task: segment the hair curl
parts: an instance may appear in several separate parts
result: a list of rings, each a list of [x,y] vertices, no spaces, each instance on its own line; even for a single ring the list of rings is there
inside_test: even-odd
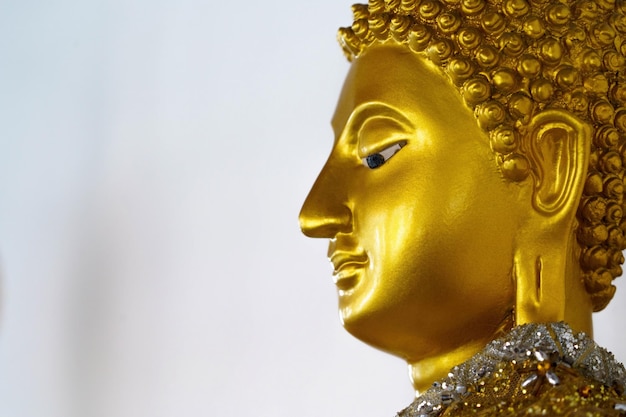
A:
[[[338,38],[348,59],[355,59],[373,44],[393,40],[426,57],[441,68],[458,89],[466,104],[473,110],[480,127],[488,133],[491,146],[503,175],[512,181],[522,181],[531,173],[532,167],[524,151],[523,139],[529,122],[535,114],[549,108],[564,108],[592,125],[593,131],[588,172],[577,214],[578,223],[577,238],[581,248],[580,263],[583,273],[582,279],[593,303],[594,311],[601,311],[616,293],[611,281],[622,274],[623,251],[626,247],[626,219],[624,215],[624,162],[626,158],[626,85],[624,76],[626,48],[626,0],[369,0],[369,5],[357,4],[353,6],[354,22],[351,27],[339,29]]]

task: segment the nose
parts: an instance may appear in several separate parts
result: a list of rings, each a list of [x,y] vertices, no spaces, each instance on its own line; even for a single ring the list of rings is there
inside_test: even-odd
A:
[[[339,233],[349,233],[352,229],[352,211],[347,197],[349,184],[347,172],[335,161],[331,155],[315,182],[304,203],[299,216],[300,227],[305,236],[317,238],[333,238]]]

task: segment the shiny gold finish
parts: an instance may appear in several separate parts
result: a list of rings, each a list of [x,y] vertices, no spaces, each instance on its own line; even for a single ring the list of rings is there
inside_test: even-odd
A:
[[[625,247],[623,213],[623,189],[622,138],[626,130],[626,86],[622,83],[626,44],[626,8],[620,3],[602,1],[554,2],[515,0],[496,1],[468,0],[439,2],[434,0],[396,2],[379,0],[371,0],[369,5],[353,5],[355,21],[351,27],[339,29],[339,39],[349,60],[356,59],[372,46],[391,42],[402,44],[439,66],[455,85],[467,105],[473,109],[478,123],[490,136],[490,143],[503,176],[514,181],[520,181],[533,174],[525,139],[527,126],[533,116],[551,107],[564,109],[593,126],[594,133],[590,157],[591,164],[584,197],[580,202],[581,222],[578,232],[584,279],[596,312],[604,308],[615,292],[610,280],[621,275],[622,251]]]
[[[621,43],[626,31],[626,15],[606,0],[556,3],[520,0],[489,1],[371,0],[369,5],[354,5],[355,24],[340,30],[340,41],[352,63],[333,118],[335,144],[301,211],[300,224],[306,236],[328,238],[343,326],[358,339],[407,360],[416,390],[421,391],[514,324],[565,320],[575,329],[591,333],[591,311],[603,308],[615,292],[610,280],[620,275],[626,225],[623,220],[623,152],[626,130],[626,89],[621,83],[624,60]]]

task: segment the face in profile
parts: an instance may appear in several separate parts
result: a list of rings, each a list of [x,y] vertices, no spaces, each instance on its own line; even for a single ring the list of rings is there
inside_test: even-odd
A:
[[[328,254],[334,268],[333,277],[338,292],[340,315],[346,329],[361,340],[410,361],[419,360],[468,343],[485,344],[510,316],[515,297],[512,277],[515,232],[522,222],[525,196],[516,185],[503,180],[494,159],[487,136],[478,126],[472,113],[464,104],[457,91],[433,64],[399,45],[386,44],[371,48],[354,62],[347,76],[332,123],[335,135],[333,148],[300,213],[301,228],[307,236],[330,239]]]

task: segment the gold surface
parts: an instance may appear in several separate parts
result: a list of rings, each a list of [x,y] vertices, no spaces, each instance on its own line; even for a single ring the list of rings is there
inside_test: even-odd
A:
[[[465,361],[512,324],[566,320],[575,330],[591,333],[591,311],[605,306],[615,290],[610,280],[621,273],[621,251],[624,247],[622,147],[626,125],[620,72],[624,67],[620,29],[626,29],[620,9],[608,11],[608,5],[584,6],[589,4],[467,0],[450,2],[380,1],[354,6],[355,24],[339,31],[342,44],[352,62],[332,121],[335,137],[333,148],[300,213],[300,225],[306,236],[330,239],[328,255],[333,265],[342,322],[347,330],[362,341],[408,361],[415,390],[422,391],[454,365]],[[607,15],[611,25],[594,19]],[[581,17],[574,26],[571,15]]]

